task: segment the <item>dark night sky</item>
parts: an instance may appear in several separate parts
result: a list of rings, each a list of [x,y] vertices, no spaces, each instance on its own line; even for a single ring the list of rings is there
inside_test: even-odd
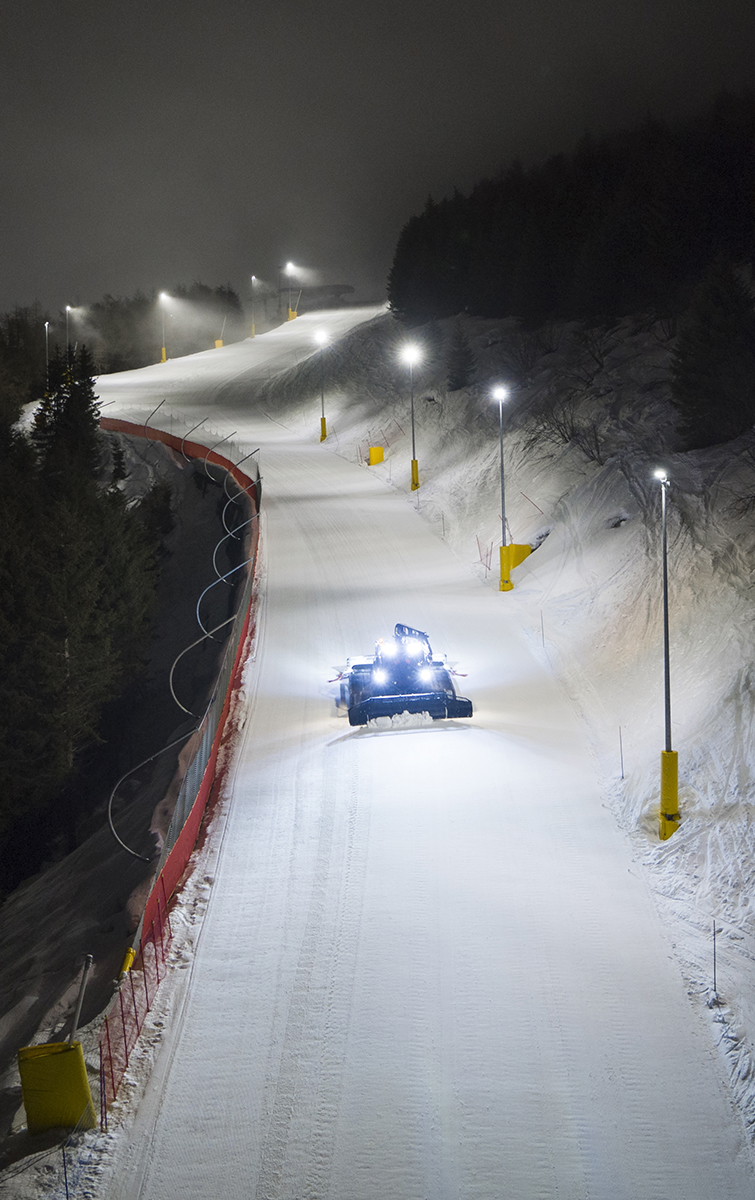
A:
[[[239,0],[114,3],[110,0],[3,0],[0,27],[2,265],[0,310],[37,299],[51,307],[189,282],[232,283],[247,299],[249,274],[274,279],[277,266],[288,258],[316,270],[319,282],[349,282],[363,299],[382,298],[397,235],[407,218],[422,207],[429,191],[438,199],[456,187],[463,190],[517,156],[526,162],[571,146],[587,128],[596,134],[652,113],[672,118],[703,106],[719,89],[755,86],[755,1],[751,0],[439,0],[281,0],[262,4]]]

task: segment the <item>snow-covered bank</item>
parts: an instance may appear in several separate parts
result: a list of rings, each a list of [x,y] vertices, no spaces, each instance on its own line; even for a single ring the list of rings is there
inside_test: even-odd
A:
[[[755,508],[755,438],[700,451],[680,454],[668,386],[670,344],[661,326],[630,320],[608,333],[565,326],[528,335],[513,324],[463,320],[477,359],[476,380],[462,391],[447,392],[443,356],[432,351],[438,328],[406,331],[387,317],[352,332],[327,362],[326,409],[339,454],[364,463],[368,444],[385,444],[386,463],[368,469],[409,496],[409,415],[407,374],[395,355],[402,340],[424,344],[429,362],[415,370],[417,448],[422,484],[411,502],[460,558],[495,587],[500,518],[497,406],[490,404],[490,385],[501,381],[512,385],[506,412],[505,458],[508,519],[513,540],[542,545],[514,572],[515,590],[500,600],[526,631],[533,652],[549,665],[582,715],[604,782],[606,798],[647,874],[691,994],[701,1006],[711,1000],[713,980],[712,918],[717,917],[717,986],[720,1003],[709,1008],[712,1034],[726,1058],[740,1110],[755,1137],[755,1073],[751,1072],[755,1034],[755,916],[752,891],[755,877],[753,697]],[[668,844],[658,842],[659,758],[663,743],[663,704],[659,487],[652,470],[664,465],[672,481],[669,514],[673,742],[679,753],[681,828]],[[316,359],[268,384],[261,399],[280,420],[304,435],[314,436],[319,381]],[[442,322],[447,346],[456,325]]]
[[[208,909],[192,960],[191,987],[181,994],[181,1020],[166,1025],[154,1075],[138,1109],[124,1097],[96,1195],[129,1198],[222,1194],[364,1200],[385,1196],[588,1195],[665,1200],[752,1195],[744,1131],[727,1098],[709,1032],[720,1025],[746,1067],[748,973],[732,953],[734,925],[720,920],[720,1009],[706,1009],[705,932],[688,915],[708,896],[734,897],[718,865],[733,873],[733,853],[716,846],[712,806],[698,805],[669,844],[658,846],[653,812],[662,729],[656,450],[668,448],[674,515],[672,668],[675,690],[696,677],[684,658],[698,652],[711,684],[674,699],[675,733],[686,796],[692,742],[725,693],[735,654],[718,634],[721,617],[746,621],[705,563],[707,474],[715,477],[715,455],[675,456],[662,374],[668,350],[653,330],[623,328],[614,337],[570,414],[551,408],[585,364],[569,330],[549,331],[550,344],[528,342],[512,327],[467,323],[478,349],[478,386],[446,394],[440,364],[417,377],[417,445],[423,487],[409,494],[408,381],[394,354],[403,332],[383,317],[350,332],[323,355],[329,441],[319,445],[320,359],[304,320],[275,334],[289,349],[289,367],[268,380],[264,344],[210,359],[200,388],[190,380],[195,364],[168,364],[171,374],[107,381],[111,398],[146,417],[162,381],[189,424],[209,411],[220,430],[236,430],[242,451],[261,445],[266,579],[258,658],[245,672],[249,717],[229,779],[228,822]],[[397,618],[430,629],[434,646],[462,660],[476,714],[473,722],[350,731],[331,711],[333,666],[362,651]],[[485,564],[498,532],[498,436],[487,385],[504,377],[517,384],[507,412],[507,508],[515,540],[540,543],[502,596]],[[685,857],[685,837],[717,861],[704,893]],[[385,465],[358,470],[368,444],[387,446]],[[646,880],[655,892],[660,922],[646,894]],[[627,770],[620,779],[619,725]],[[739,1111],[747,1117],[747,1079]]]

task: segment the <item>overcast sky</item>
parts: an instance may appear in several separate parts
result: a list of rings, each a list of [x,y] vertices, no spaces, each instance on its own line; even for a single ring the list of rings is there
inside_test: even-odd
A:
[[[171,0],[119,3],[108,0],[2,0],[0,7],[0,208],[0,310],[37,299],[50,308],[186,282],[232,283],[246,301],[250,273],[275,281],[280,264],[290,259],[317,272],[320,282],[349,282],[363,299],[382,298],[397,235],[428,197],[466,189],[517,156],[528,162],[572,146],[587,128],[596,134],[652,113],[670,118],[703,106],[718,90],[753,85],[755,54],[755,0],[337,0]]]

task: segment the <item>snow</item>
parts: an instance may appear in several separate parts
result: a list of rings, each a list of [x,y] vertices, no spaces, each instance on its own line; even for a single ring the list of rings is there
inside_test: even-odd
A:
[[[259,444],[263,491],[261,599],[257,638],[245,670],[246,719],[237,740],[225,800],[180,907],[175,970],[162,990],[147,1038],[87,1178],[88,1195],[115,1200],[204,1196],[346,1200],[564,1196],[689,1200],[752,1196],[749,990],[752,981],[750,766],[740,747],[750,727],[746,535],[714,500],[733,469],[724,451],[666,459],[672,479],[672,669],[675,741],[680,752],[683,824],[669,844],[656,841],[657,772],[662,733],[657,517],[642,439],[662,403],[654,391],[617,421],[627,451],[603,465],[562,446],[531,445],[525,407],[507,434],[507,510],[516,541],[543,542],[515,573],[515,592],[501,595],[477,557],[497,535],[497,417],[473,417],[480,395],[444,396],[431,372],[417,394],[421,491],[409,494],[406,377],[389,363],[397,333],[374,313],[348,310],[302,318],[251,342],[98,381],[108,414],[141,421],[165,395],[161,427],[186,430],[203,416],[219,437],[234,430],[239,457]],[[352,730],[335,709],[334,668],[387,634],[397,620],[429,631],[433,647],[468,674],[460,688],[475,704],[473,720],[436,722],[401,716]],[[627,330],[602,374],[641,394],[651,350]],[[339,335],[340,374],[328,359],[328,443],[319,445],[319,366],[312,335],[321,324]],[[710,1006],[710,909],[719,916],[719,1005]],[[492,327],[479,324],[478,341],[486,368],[502,366]],[[361,467],[362,446],[388,444],[385,465]],[[546,367],[532,362],[528,404]],[[627,777],[620,779],[619,727]]]

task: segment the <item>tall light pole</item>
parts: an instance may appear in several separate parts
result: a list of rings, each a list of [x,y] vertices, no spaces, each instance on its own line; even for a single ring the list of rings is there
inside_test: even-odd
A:
[[[289,261],[284,268],[285,272],[288,277],[288,320],[292,319],[297,315],[292,309],[291,305],[292,283],[292,278],[296,273],[297,269],[295,265]]]
[[[670,670],[668,593],[667,492],[670,485],[665,470],[659,469],[654,473],[661,486],[662,518],[662,580],[663,602],[665,747],[661,754],[661,796],[659,826],[660,840],[668,840],[677,829],[680,821],[678,799],[678,755],[672,748]]]
[[[45,321],[44,325],[45,329],[45,346],[46,368],[46,391],[49,395],[49,321]]]
[[[252,273],[251,278],[251,338],[255,338],[255,286],[256,276]]]
[[[503,444],[503,404],[509,394],[506,388],[500,385],[493,388],[491,397],[498,402],[499,410],[500,478],[501,504],[501,534],[500,557],[500,576],[499,591],[513,590],[513,585],[510,578],[511,568],[510,556],[508,552],[505,499],[504,455]]]
[[[161,362],[167,362],[165,322],[165,307],[169,297],[165,292],[161,292],[159,296],[160,306],[162,321],[162,339]]]
[[[71,305],[66,305],[66,344],[67,350],[70,345],[69,326],[69,318],[71,310]]]
[[[321,396],[321,427],[320,442],[326,440],[327,436],[327,430],[324,405],[324,361],[323,354],[324,348],[329,339],[327,332],[320,330],[315,335],[315,341],[319,345]]]
[[[416,455],[414,398],[413,371],[414,365],[421,361],[422,355],[420,347],[415,344],[407,344],[401,349],[400,356],[403,362],[409,367],[410,379],[410,399],[412,446],[411,477],[411,491],[419,489],[418,463]]]

